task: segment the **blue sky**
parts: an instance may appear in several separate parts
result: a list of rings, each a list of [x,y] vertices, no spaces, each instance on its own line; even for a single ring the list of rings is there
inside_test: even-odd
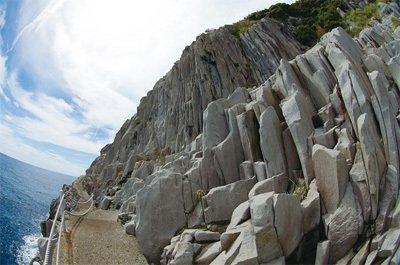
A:
[[[22,161],[48,169],[77,176],[82,174],[106,143],[111,142],[122,123],[133,115],[140,100],[159,78],[165,74],[179,57],[184,47],[192,42],[196,36],[209,28],[215,28],[238,20],[252,12],[264,8],[277,1],[253,0],[164,0],[154,1],[114,0],[0,0],[0,151]]]

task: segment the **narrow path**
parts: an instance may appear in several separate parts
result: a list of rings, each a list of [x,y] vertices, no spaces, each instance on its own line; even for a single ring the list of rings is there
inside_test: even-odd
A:
[[[147,263],[143,255],[139,251],[137,242],[135,238],[126,234],[121,224],[117,223],[118,211],[108,211],[97,209],[82,217],[68,216],[66,222],[68,231],[63,233],[61,243],[60,260],[60,264],[71,265],[87,265],[132,264],[139,265]]]

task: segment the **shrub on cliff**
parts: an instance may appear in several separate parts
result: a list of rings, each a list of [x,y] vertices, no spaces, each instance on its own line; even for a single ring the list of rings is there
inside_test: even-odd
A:
[[[349,26],[347,28],[348,31],[354,35],[356,35],[363,29],[368,26],[371,20],[373,19],[380,20],[380,16],[377,1],[374,2],[366,5],[364,8],[360,9],[352,9],[347,13],[346,18],[348,22]]]

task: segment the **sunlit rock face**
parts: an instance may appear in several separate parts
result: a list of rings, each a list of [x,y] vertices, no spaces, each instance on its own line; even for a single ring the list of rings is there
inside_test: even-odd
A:
[[[237,38],[225,27],[204,34],[184,50],[181,58],[166,76],[162,78],[141,102],[136,115],[122,126],[113,143],[103,148],[100,155],[86,172],[85,183],[87,189],[94,192],[99,201],[105,197],[111,200],[110,207],[134,214],[135,231],[142,252],[154,264],[257,264],[273,262],[279,264],[320,262],[331,263],[352,261],[357,264],[376,261],[397,264],[399,260],[399,169],[400,119],[399,110],[400,96],[399,83],[400,30],[393,28],[392,17],[400,17],[399,3],[379,4],[382,19],[353,38],[340,27],[324,35],[319,43],[305,52],[284,27],[277,22],[263,19]]]

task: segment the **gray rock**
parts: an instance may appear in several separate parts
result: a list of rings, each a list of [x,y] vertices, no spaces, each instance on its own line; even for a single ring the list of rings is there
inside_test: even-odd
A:
[[[369,249],[370,243],[368,240],[359,250],[353,258],[351,262],[352,265],[363,265],[365,262],[369,253]]]
[[[250,219],[250,205],[248,201],[246,201],[242,203],[237,207],[236,207],[232,214],[231,220],[229,226],[228,224],[227,230],[228,230],[236,226],[249,219]]]
[[[132,214],[134,213],[129,213],[126,212],[118,214],[118,220],[121,221],[122,224],[124,224],[133,219],[136,218],[136,215]]]
[[[371,251],[367,257],[366,262],[365,260],[365,265],[369,265],[374,264],[374,262],[377,257],[378,251],[376,250],[372,250],[374,251]]]
[[[245,161],[246,160],[254,162],[256,161],[260,161],[262,156],[259,144],[259,139],[258,124],[253,110],[249,110],[239,115],[238,114],[237,119],[238,127],[241,141],[244,152]]]
[[[46,248],[47,250],[48,238],[46,237],[40,237],[37,242],[39,251],[39,255],[41,258],[41,260],[44,260],[45,258]]]
[[[231,263],[231,264],[244,265],[258,265],[258,254],[256,244],[256,239],[254,235],[253,228],[251,225],[244,229],[241,233],[242,237],[240,238],[241,240],[240,248],[238,253]]]
[[[329,264],[329,252],[330,244],[329,240],[328,240],[318,243],[317,248],[315,262],[316,265],[325,265]]]
[[[220,234],[217,232],[205,231],[199,230],[194,233],[194,235],[195,241],[199,243],[204,243],[218,241],[220,240]]]
[[[330,259],[329,257],[330,263],[334,263],[346,255],[356,241],[363,228],[363,221],[360,207],[353,194],[352,186],[349,184],[346,189],[345,195],[342,200],[339,207],[332,216],[329,217],[327,235],[330,242]]]
[[[259,162],[254,162],[253,165],[254,169],[254,173],[257,179],[257,181],[261,181],[267,179],[266,163],[258,161]]]
[[[310,183],[309,190],[306,197],[301,203],[303,220],[302,221],[303,229],[303,233],[305,234],[311,231],[317,227],[320,221],[320,211],[321,213],[320,204],[320,196],[317,189],[316,183],[315,179]]]
[[[346,255],[336,262],[337,265],[346,265],[350,264],[350,263],[353,258],[355,254],[354,254],[353,250],[350,250]]]
[[[210,264],[221,252],[221,243],[219,242],[214,242],[204,247],[195,259],[195,263],[198,264]]]
[[[346,159],[339,151],[333,150],[320,145],[315,145],[313,148],[312,156],[317,187],[322,199],[324,207],[328,213],[333,213],[337,208],[345,192],[349,177],[348,174]]]
[[[136,226],[136,222],[137,221],[133,220],[129,222],[124,225],[125,231],[128,235],[132,235],[135,236],[136,232],[135,233]]]
[[[388,63],[389,70],[398,87],[400,87],[400,73],[399,75],[400,69],[400,55],[396,55],[398,56],[391,58],[389,62]]]
[[[339,151],[343,153],[349,163],[352,163],[354,158],[355,152],[355,148],[354,141],[349,131],[345,128],[344,128],[338,131],[338,141],[334,149]]]
[[[201,204],[201,202],[199,202],[195,207],[193,211],[189,214],[188,221],[188,227],[191,228],[198,226],[204,223],[204,217],[203,208]]]
[[[302,209],[300,203],[297,196],[288,194],[280,193],[282,194],[274,194],[274,212],[275,216],[274,223],[276,228],[276,232],[285,257],[290,256],[296,248],[300,242],[303,236],[302,225]]]
[[[239,131],[236,116],[245,111],[244,106],[240,105],[236,105],[228,110],[229,128],[229,133],[225,139],[213,149],[215,156],[215,167],[219,176],[223,181],[224,184],[229,184],[234,182],[240,179],[240,174],[239,167],[240,163],[244,161],[244,156],[243,149],[241,145]]]
[[[287,171],[286,166],[286,161],[283,144],[282,131],[279,119],[273,107],[271,105],[263,112],[260,118],[260,127],[259,131],[260,135],[260,145],[263,156],[265,161],[267,165],[267,175],[269,177],[281,174],[286,174]]]
[[[286,160],[288,172],[288,177],[289,175],[290,179],[295,180],[295,178],[293,173],[295,170],[297,171],[301,170],[301,164],[299,158],[297,154],[296,146],[295,145],[292,137],[289,128],[286,128],[283,132],[282,134],[284,147],[285,151]]]
[[[117,192],[116,193],[114,200],[115,205],[120,204],[122,205],[125,201],[126,202],[125,207],[127,207],[129,202],[133,202],[137,192],[138,191],[145,185],[144,181],[140,179],[136,178],[129,178],[126,183],[124,183],[121,187],[121,189]],[[124,211],[128,211],[126,210],[121,210]]]
[[[176,253],[173,260],[169,263],[172,265],[186,265],[193,264],[194,256],[201,250],[201,246],[200,244],[185,242],[178,242],[177,245],[176,249]]]
[[[283,193],[287,191],[288,182],[289,182],[288,178],[285,173],[278,175],[256,183],[252,189],[250,191],[248,197],[250,198],[255,196],[256,195],[269,192]]]
[[[136,234],[141,252],[152,262],[158,262],[163,249],[169,242],[171,237],[186,224],[182,193],[182,177],[180,174],[172,173],[153,180],[151,184],[142,188],[137,194],[137,217]]]
[[[312,105],[306,97],[300,91],[296,91],[296,92],[284,101],[281,105],[284,117],[289,128],[294,141],[301,164],[304,176],[308,184],[314,177],[310,153],[309,153],[307,140],[314,130],[314,127],[312,121],[312,113],[308,111],[304,111],[309,109]]]
[[[362,154],[363,159],[367,174],[369,190],[371,195],[371,208],[372,218],[375,219],[377,215],[378,208],[379,192],[379,187],[381,179],[383,176],[386,167],[386,163],[382,147],[380,142],[380,138],[375,123],[370,116],[367,116],[367,114],[361,114],[357,121],[359,131],[360,143]]]
[[[387,231],[386,234],[385,238],[378,252],[378,256],[382,258],[384,258],[391,257],[396,251],[399,245],[400,241],[400,229],[398,228],[392,228]]]
[[[259,263],[268,262],[274,259],[281,257],[283,254],[283,252],[279,242],[276,230],[274,224],[275,219],[274,214],[274,195],[271,191],[271,193],[266,193],[254,196],[250,200],[251,222],[254,228],[254,232],[256,239],[256,243]]]
[[[203,197],[203,202],[205,222],[209,223],[227,221],[229,221],[235,208],[240,204],[248,199],[247,195],[250,190],[256,182],[255,178],[245,180],[240,180],[234,183],[223,186],[217,187],[210,190],[208,194]]]
[[[389,82],[385,76],[379,72],[376,71],[369,74],[369,77],[375,94],[372,97],[372,103],[375,114],[375,117],[377,117],[384,146],[385,151],[385,155],[387,159],[389,164],[393,165],[398,172],[400,170],[399,166],[398,143],[400,139],[398,141],[396,133],[396,114],[399,108],[393,109],[390,103]]]
[[[262,265],[267,265],[265,264],[272,265],[284,265],[286,264],[285,257],[283,256],[279,258],[278,258],[267,263],[263,263]]]
[[[365,223],[366,221],[367,223],[371,216],[371,197],[367,183],[367,178],[366,169],[365,169],[360,148],[358,148],[355,157],[354,162],[349,174],[353,188],[354,193],[360,203]]]
[[[255,176],[254,171],[254,169],[253,162],[247,161],[245,161],[240,164],[240,179],[244,180],[253,178]]]
[[[107,196],[103,197],[103,198],[100,203],[100,209],[107,210],[110,206],[112,199],[112,197]]]

